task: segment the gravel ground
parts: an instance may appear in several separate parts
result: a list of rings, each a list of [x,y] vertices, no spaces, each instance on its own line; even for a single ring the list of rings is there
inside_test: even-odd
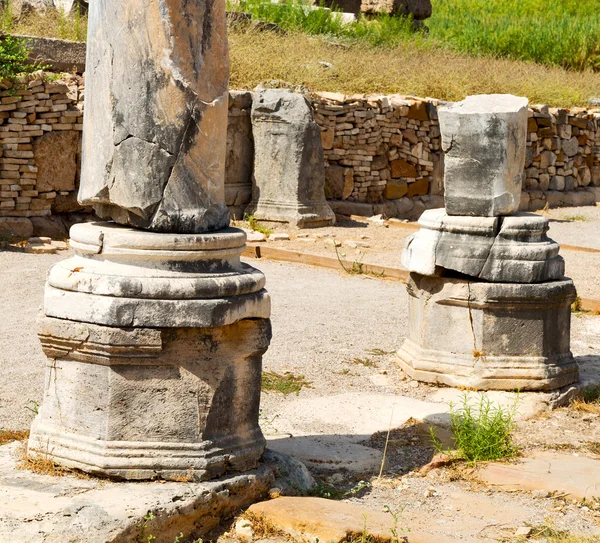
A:
[[[36,332],[36,317],[42,304],[44,284],[47,272],[54,263],[65,258],[67,253],[63,252],[55,255],[37,255],[6,251],[0,251],[0,276],[3,287],[0,293],[0,306],[4,315],[0,322],[0,428],[21,429],[27,428],[34,413],[24,407],[29,400],[41,401],[43,389],[43,380],[45,359]]]
[[[402,283],[363,276],[350,276],[341,272],[262,260],[251,262],[265,272],[273,302],[273,341],[264,358],[264,370],[304,375],[313,388],[303,388],[299,397],[328,396],[352,391],[402,394],[425,399],[435,388],[422,385],[413,389],[394,365],[390,352],[399,346],[407,330],[406,294]],[[547,524],[549,518],[558,528],[581,533],[600,533],[596,511],[555,499],[535,499],[528,493],[492,492],[466,477],[462,480],[453,469],[436,469],[424,478],[411,473],[399,475],[411,467],[409,460],[429,459],[432,453],[423,433],[416,435],[411,428],[395,430],[390,446],[390,469],[382,480],[373,479],[370,487],[348,498],[367,507],[381,510],[385,504],[400,514],[398,527],[460,537],[463,541],[497,541],[501,536],[510,539],[516,528],[525,524],[538,525]],[[0,255],[0,268],[5,286],[1,294],[6,317],[0,324],[0,428],[23,429],[29,425],[33,413],[23,407],[28,400],[41,401],[45,360],[35,333],[35,318],[42,301],[43,285],[47,271],[52,264],[67,257],[67,253],[45,256],[2,251]],[[596,456],[600,450],[590,446],[600,441],[598,415],[565,409],[520,423],[517,432],[517,441],[526,446],[579,447],[582,454]],[[600,317],[580,315],[573,319],[573,349],[576,355],[598,356],[600,348]],[[273,392],[264,394],[262,408],[267,418],[287,402],[293,402],[297,395],[283,396]],[[346,490],[359,482],[343,472],[334,483]],[[380,449],[383,442],[380,434],[366,444]],[[397,234],[403,230],[390,228],[385,231]]]
[[[354,261],[397,268],[401,268],[401,254],[407,237],[415,231],[415,223],[407,223],[406,227],[388,226],[345,219],[341,219],[336,226],[307,231],[295,229],[285,225],[275,225],[275,232],[288,232],[292,239],[288,241],[268,241],[267,246],[299,251],[336,258],[336,251],[332,244],[332,239],[340,242],[342,246],[338,250],[339,257],[350,267]],[[600,250],[600,207],[585,207],[553,209],[543,213],[550,219],[550,237],[562,244],[591,248]],[[561,253],[566,263],[566,275],[574,280],[580,296],[584,298],[600,299],[600,253],[576,251],[563,249]],[[367,243],[368,247],[348,247],[347,242]]]

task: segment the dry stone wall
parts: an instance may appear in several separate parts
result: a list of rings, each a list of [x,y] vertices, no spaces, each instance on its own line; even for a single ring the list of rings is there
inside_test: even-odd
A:
[[[57,82],[34,79],[25,84],[25,88],[4,86],[0,92],[0,217],[38,217],[49,216],[52,212],[73,211],[78,209],[75,196],[79,175],[80,155],[84,92],[82,78],[73,76],[66,80]]]
[[[437,110],[440,101],[413,97],[353,95],[318,93],[311,98],[315,118],[320,128],[325,157],[326,192],[330,205],[336,213],[368,216],[381,213],[391,217],[416,219],[424,210],[443,206],[443,159]],[[0,87],[0,224],[11,218],[33,218],[82,210],[76,201],[79,180],[84,88],[84,78],[69,76],[60,81],[33,79],[20,88]],[[600,199],[600,110],[558,109],[535,104],[529,108],[526,173],[521,200],[521,210],[536,210],[546,207],[591,205]],[[254,145],[250,116],[253,93],[245,91],[230,91],[225,190],[226,203],[234,216],[241,218],[251,196]]]

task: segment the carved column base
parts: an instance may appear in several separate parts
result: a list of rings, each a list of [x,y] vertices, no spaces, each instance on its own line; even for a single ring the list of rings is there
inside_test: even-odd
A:
[[[571,279],[533,284],[491,283],[452,278],[429,277],[411,273],[407,286],[409,297],[409,332],[406,341],[398,352],[399,366],[412,378],[421,381],[482,390],[552,390],[578,381],[578,368],[570,350],[570,307],[577,295]]]
[[[28,454],[48,456],[59,464],[97,474],[128,479],[206,480],[231,471],[242,471],[255,467],[266,445],[258,424],[262,354],[267,350],[271,336],[269,299],[261,272],[239,262],[245,239],[242,231],[232,229],[205,235],[178,235],[146,233],[103,223],[73,227],[71,234],[76,257],[56,265],[50,273],[38,334],[48,361],[43,405],[32,425]]]

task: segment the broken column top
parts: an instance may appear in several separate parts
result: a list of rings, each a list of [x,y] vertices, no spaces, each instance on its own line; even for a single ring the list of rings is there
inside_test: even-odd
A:
[[[187,2],[183,0],[105,0],[90,3],[89,18],[82,172],[79,202],[93,206],[101,217],[121,224],[158,232],[177,233],[199,233],[225,228],[230,220],[224,197],[229,66],[225,14],[225,0]]]
[[[444,179],[446,212],[451,215],[492,216],[509,215],[518,210],[524,174],[528,114],[526,98],[499,94],[470,96],[461,102],[440,108],[438,112],[442,139],[442,148],[445,154],[445,174]]]

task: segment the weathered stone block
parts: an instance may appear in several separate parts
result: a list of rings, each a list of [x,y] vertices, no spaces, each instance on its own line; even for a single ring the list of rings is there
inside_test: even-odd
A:
[[[408,196],[413,197],[428,194],[429,188],[429,182],[427,178],[421,178],[414,182],[408,184]]]
[[[407,182],[401,180],[393,179],[387,182],[384,192],[384,198],[391,200],[400,199],[407,195],[408,191],[408,186]]]
[[[479,389],[520,390],[551,390],[578,381],[578,368],[570,350],[570,307],[576,296],[575,288],[571,279],[535,284],[494,283],[478,282],[455,278],[428,277],[411,273],[407,286],[409,297],[409,331],[407,339],[398,353],[400,367],[412,378],[427,382]]]
[[[258,219],[290,223],[299,227],[313,227],[329,225],[335,223],[335,216],[327,204],[324,192],[325,176],[324,157],[319,128],[314,119],[310,104],[304,96],[287,90],[267,89],[256,93],[252,108],[252,122],[255,145],[253,199],[247,210]]]
[[[88,38],[82,175],[79,196],[81,202],[92,205],[101,217],[123,224],[161,232],[194,233],[221,229],[229,224],[229,214],[224,199],[224,173],[226,153],[228,82],[229,72],[224,0],[209,3],[172,0],[160,3],[149,0],[108,0],[90,4]]]
[[[468,96],[464,101],[438,109],[442,139],[442,147],[445,154],[445,196],[446,208],[449,215],[497,216],[510,214],[518,209],[524,173],[527,129],[527,99],[506,95]]]
[[[331,166],[325,169],[325,184],[324,189],[326,198],[331,199],[341,199],[343,194],[344,186],[344,168],[339,166]]]
[[[417,171],[414,165],[409,163],[404,160],[396,160],[391,162],[391,172],[392,178],[417,178]]]
[[[79,133],[72,131],[63,131],[61,132],[51,132],[35,139],[34,148],[35,164],[38,168],[36,188],[39,192],[62,191],[74,191],[77,174],[77,155],[79,151],[80,137]]]
[[[408,239],[403,255],[403,264],[409,271],[427,275],[444,275],[446,270],[493,282],[518,283],[535,283],[563,279],[565,267],[563,259],[559,254],[559,245],[546,236],[549,227],[547,218],[534,214],[524,213],[506,217],[472,217],[447,215],[443,208],[424,212],[419,220],[420,230]]]
[[[43,349],[49,360],[43,405],[32,426],[29,454],[44,454],[50,450],[54,459],[64,465],[107,476],[140,479],[189,477],[194,480],[210,479],[229,471],[241,471],[255,468],[266,444],[258,425],[262,353],[267,349],[271,335],[269,319],[252,319],[217,328],[118,328],[44,317],[40,323],[39,334]]]
[[[18,240],[27,239],[33,236],[34,230],[33,225],[30,219],[18,217],[0,217],[0,240]]]

